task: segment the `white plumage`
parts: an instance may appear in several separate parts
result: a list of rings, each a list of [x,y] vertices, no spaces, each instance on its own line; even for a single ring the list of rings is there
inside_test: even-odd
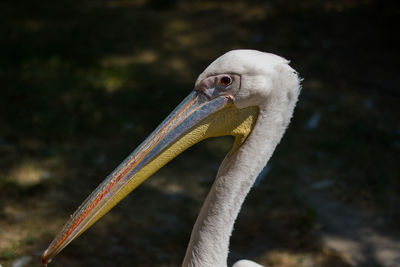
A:
[[[252,186],[257,176],[266,164],[283,135],[289,123],[300,92],[300,81],[296,72],[288,65],[288,61],[275,55],[252,50],[234,50],[223,55],[212,63],[197,79],[197,83],[209,76],[222,73],[235,73],[241,75],[241,83],[239,91],[235,95],[234,103],[239,109],[251,106],[258,106],[260,111],[256,125],[244,144],[233,155],[225,158],[220,167],[214,183],[201,209],[200,213],[193,229],[189,245],[184,259],[183,266],[198,267],[220,267],[227,266],[227,261],[229,241],[233,226],[245,197]],[[238,267],[254,267],[259,265],[249,261],[241,261],[233,266]]]

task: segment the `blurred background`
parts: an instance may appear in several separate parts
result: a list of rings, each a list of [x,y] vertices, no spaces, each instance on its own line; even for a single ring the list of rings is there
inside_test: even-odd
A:
[[[40,255],[78,205],[161,121],[193,88],[194,81],[206,66],[223,53],[232,49],[249,48],[275,53],[287,58],[304,79],[302,92],[292,123],[277,150],[250,193],[236,223],[230,246],[229,264],[243,258],[255,260],[267,266],[400,266],[400,181],[399,168],[400,132],[399,47],[397,22],[400,14],[399,1],[347,0],[261,1],[63,0],[22,1],[1,0],[0,7],[0,266],[40,266]],[[213,181],[220,163],[231,147],[232,138],[209,139],[196,145],[175,159],[137,189],[100,221],[63,251],[50,266],[180,266],[199,209]]]

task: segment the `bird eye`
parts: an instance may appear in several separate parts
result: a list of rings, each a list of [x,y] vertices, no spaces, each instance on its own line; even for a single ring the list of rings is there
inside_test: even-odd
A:
[[[222,86],[227,86],[231,84],[232,82],[232,78],[228,76],[225,76],[221,78],[220,83]]]

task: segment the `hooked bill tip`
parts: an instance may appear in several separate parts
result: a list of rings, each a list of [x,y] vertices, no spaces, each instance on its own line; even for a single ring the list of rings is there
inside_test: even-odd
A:
[[[43,266],[47,266],[51,261],[51,259],[47,259],[47,250],[45,250],[42,255],[41,258],[41,259]]]

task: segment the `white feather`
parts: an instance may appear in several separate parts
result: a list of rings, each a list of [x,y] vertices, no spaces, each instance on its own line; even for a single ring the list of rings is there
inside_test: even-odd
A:
[[[234,154],[224,160],[219,169],[217,176],[205,201],[193,229],[182,267],[227,267],[227,261],[229,242],[235,221],[245,198],[258,175],[266,164],[282,137],[289,123],[300,92],[300,80],[296,72],[288,65],[289,61],[281,57],[271,54],[253,50],[234,50],[223,55],[209,65],[197,80],[196,84],[210,75],[225,73],[233,73],[241,75],[241,83],[240,90],[236,93],[234,103],[239,108],[251,106],[259,106],[260,112],[256,125],[246,141]],[[242,260],[235,264],[234,267],[255,267],[260,265],[250,261]]]

